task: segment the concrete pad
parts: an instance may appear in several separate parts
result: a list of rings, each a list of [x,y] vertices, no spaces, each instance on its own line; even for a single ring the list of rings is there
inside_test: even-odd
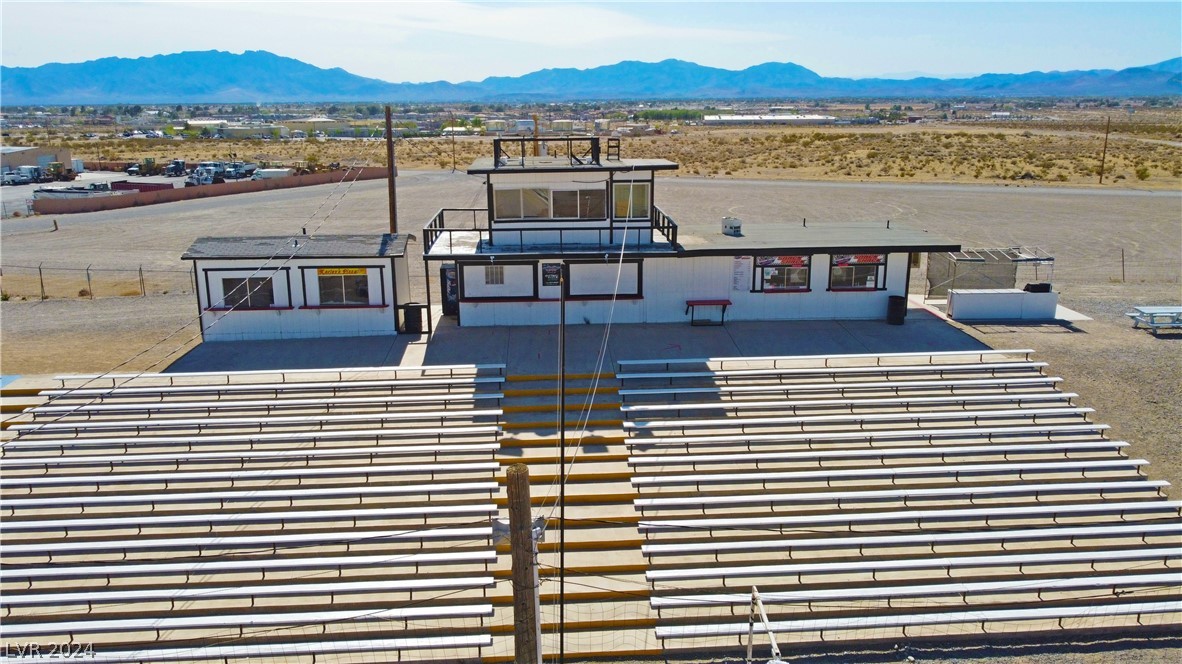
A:
[[[687,324],[568,325],[566,332],[567,373],[595,372],[605,334],[609,335],[602,371],[614,372],[616,359],[692,358],[783,355],[807,355],[985,349],[986,345],[930,312],[912,307],[904,325],[897,326],[878,320],[852,321],[732,321],[723,326],[691,326]],[[558,374],[559,335],[557,326],[457,327],[452,319],[441,319],[427,342],[414,335],[314,339],[203,343],[169,367],[167,371],[209,371],[483,363],[505,363],[508,375]]]

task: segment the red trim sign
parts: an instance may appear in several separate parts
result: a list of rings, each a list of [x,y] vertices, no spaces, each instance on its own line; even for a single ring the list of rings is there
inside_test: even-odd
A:
[[[858,255],[833,255],[833,266],[851,265],[884,264],[887,257],[883,254],[862,254]]]
[[[767,267],[778,266],[799,268],[808,267],[810,258],[809,256],[791,255],[783,256],[762,256],[758,258],[758,265],[762,267]]]

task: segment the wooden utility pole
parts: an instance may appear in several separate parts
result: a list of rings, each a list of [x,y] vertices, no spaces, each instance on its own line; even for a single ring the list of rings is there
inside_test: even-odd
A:
[[[1106,153],[1111,119],[1109,115],[1106,124],[1106,128],[1103,146],[1099,177],[1099,184],[1103,184],[1104,171],[1106,158]]]
[[[511,572],[514,607],[514,648],[516,664],[542,664],[541,649],[541,633],[538,608],[539,588],[537,565],[537,546],[532,528],[529,475],[528,466],[519,463],[509,467],[507,471],[507,488],[512,568]]]
[[[385,105],[385,129],[387,156],[388,182],[389,210],[390,223],[389,228],[390,234],[397,234],[396,184],[395,186],[396,169],[393,137],[392,114],[391,106]]]

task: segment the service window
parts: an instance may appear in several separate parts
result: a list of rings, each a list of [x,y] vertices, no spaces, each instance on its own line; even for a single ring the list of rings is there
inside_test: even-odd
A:
[[[886,288],[885,276],[886,254],[861,254],[859,255],[834,255],[831,258],[829,290],[882,290]]]
[[[251,277],[247,278],[222,278],[223,307],[240,310],[247,309],[268,309],[275,305],[274,289],[272,279],[268,277]]]
[[[329,267],[317,269],[317,275],[319,291],[319,306],[345,306],[366,305],[370,304],[368,272],[366,268]]]
[[[787,255],[783,256],[761,256],[756,258],[756,289],[765,292],[782,292],[809,291],[810,265],[810,256],[804,255]]]
[[[628,182],[624,183],[616,183],[613,190],[614,202],[614,218],[619,219],[648,219],[650,215],[649,207],[650,193],[650,185],[646,182]]]
[[[484,281],[485,285],[501,285],[505,284],[504,265],[490,265],[484,267]]]

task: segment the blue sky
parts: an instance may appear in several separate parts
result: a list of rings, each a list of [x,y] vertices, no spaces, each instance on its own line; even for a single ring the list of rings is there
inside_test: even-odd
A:
[[[794,62],[824,75],[859,78],[887,75],[908,78],[922,74],[944,76],[1138,66],[1182,56],[1182,2],[715,2],[424,2],[222,1],[72,2],[2,0],[0,62],[8,66],[35,66],[51,62],[78,62],[105,57],[139,57],[190,50],[265,50],[327,68],[340,67],[353,73],[394,82],[467,81],[493,76],[515,76],[545,68],[589,68],[628,60],[654,61],[675,58],[727,69],[740,69],[767,61]]]

